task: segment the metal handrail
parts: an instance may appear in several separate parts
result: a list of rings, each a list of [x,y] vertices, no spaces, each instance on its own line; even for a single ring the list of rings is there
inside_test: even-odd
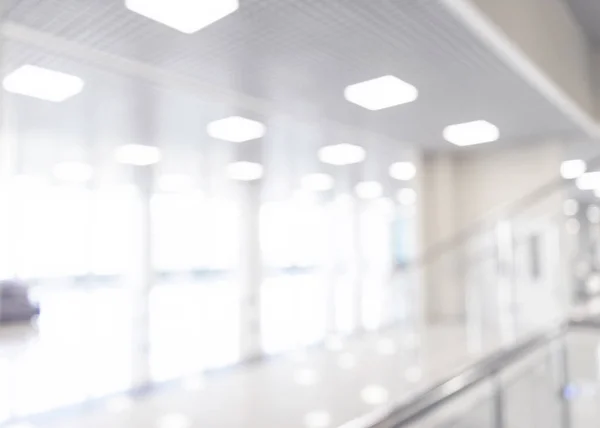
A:
[[[503,349],[465,368],[423,391],[407,401],[396,403],[351,421],[341,426],[340,428],[398,428],[406,426],[421,419],[447,403],[452,399],[465,393],[485,381],[489,380],[514,363],[543,347],[552,343],[558,339],[562,339],[569,330],[575,328],[587,328],[600,329],[600,317],[573,317],[567,321],[557,324],[522,341],[508,349]]]

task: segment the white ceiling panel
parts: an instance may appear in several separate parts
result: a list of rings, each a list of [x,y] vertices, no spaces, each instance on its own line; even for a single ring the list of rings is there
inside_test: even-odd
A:
[[[222,87],[253,98],[267,101],[274,111],[283,111],[316,120],[326,119],[432,150],[453,148],[442,139],[442,129],[450,124],[483,119],[499,126],[503,139],[521,139],[559,134],[571,138],[581,137],[580,129],[492,54],[453,18],[438,0],[241,0],[240,10],[194,35],[184,34],[126,10],[121,0],[13,0],[7,15],[9,21],[98,50],[151,65],[214,87]],[[418,87],[421,96],[415,102],[380,111],[368,111],[343,100],[344,86],[388,74],[392,74]],[[14,57],[7,59],[12,64],[31,61],[26,54],[13,49]]]

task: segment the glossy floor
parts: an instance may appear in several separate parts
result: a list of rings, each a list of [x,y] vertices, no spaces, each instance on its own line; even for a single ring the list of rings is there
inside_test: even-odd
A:
[[[44,313],[35,327],[16,326],[0,330],[0,420],[10,424],[27,422],[37,427],[154,427],[160,428],[209,427],[261,427],[312,428],[337,426],[392,401],[406,397],[440,377],[496,348],[509,344],[516,337],[503,328],[488,326],[485,332],[458,324],[423,328],[397,314],[404,322],[397,323],[395,327],[348,337],[326,337],[325,321],[314,304],[322,300],[319,289],[306,286],[306,278],[286,279],[270,291],[267,283],[264,301],[275,310],[263,344],[273,352],[288,351],[282,355],[220,371],[209,370],[237,363],[239,334],[238,303],[226,287],[187,287],[174,284],[157,288],[150,301],[148,338],[150,349],[137,355],[134,308],[127,294],[117,288],[106,287],[84,292],[71,289],[40,295]],[[149,379],[162,385],[151,393],[132,396],[126,393],[134,384],[140,364],[149,370]],[[286,307],[279,287],[289,287],[282,293],[298,307],[296,317],[281,311],[277,304]],[[324,347],[306,347],[324,341]]]

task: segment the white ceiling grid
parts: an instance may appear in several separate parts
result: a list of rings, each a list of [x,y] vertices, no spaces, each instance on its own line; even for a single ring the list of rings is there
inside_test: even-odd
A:
[[[246,95],[266,100],[286,110],[317,118],[322,117],[432,149],[448,148],[449,144],[442,140],[441,131],[448,124],[484,118],[498,125],[505,139],[521,139],[552,134],[579,135],[579,130],[554,107],[511,71],[455,20],[437,0],[242,0],[239,11],[193,35],[186,35],[128,11],[120,0],[14,0],[7,15],[10,21],[113,54],[139,61],[196,79],[202,83],[230,89]],[[417,102],[378,112],[371,112],[346,102],[342,96],[345,85],[391,73],[415,85],[421,91]]]

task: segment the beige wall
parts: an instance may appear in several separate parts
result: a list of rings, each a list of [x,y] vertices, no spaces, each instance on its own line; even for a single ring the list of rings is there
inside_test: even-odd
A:
[[[465,149],[455,153],[429,156],[425,159],[423,171],[423,247],[430,248],[479,223],[483,219],[500,215],[506,207],[544,185],[558,178],[560,165],[563,160],[564,146],[560,141],[524,144],[511,147],[485,147]],[[494,240],[496,231],[492,228],[486,237],[472,242],[462,244],[427,265],[424,271],[426,312],[430,319],[461,319],[464,315],[466,288],[465,277],[472,264],[470,257],[478,255],[479,247],[495,246]],[[516,232],[525,230],[542,217],[553,216],[562,211],[563,193],[558,192],[538,203],[509,226]]]

